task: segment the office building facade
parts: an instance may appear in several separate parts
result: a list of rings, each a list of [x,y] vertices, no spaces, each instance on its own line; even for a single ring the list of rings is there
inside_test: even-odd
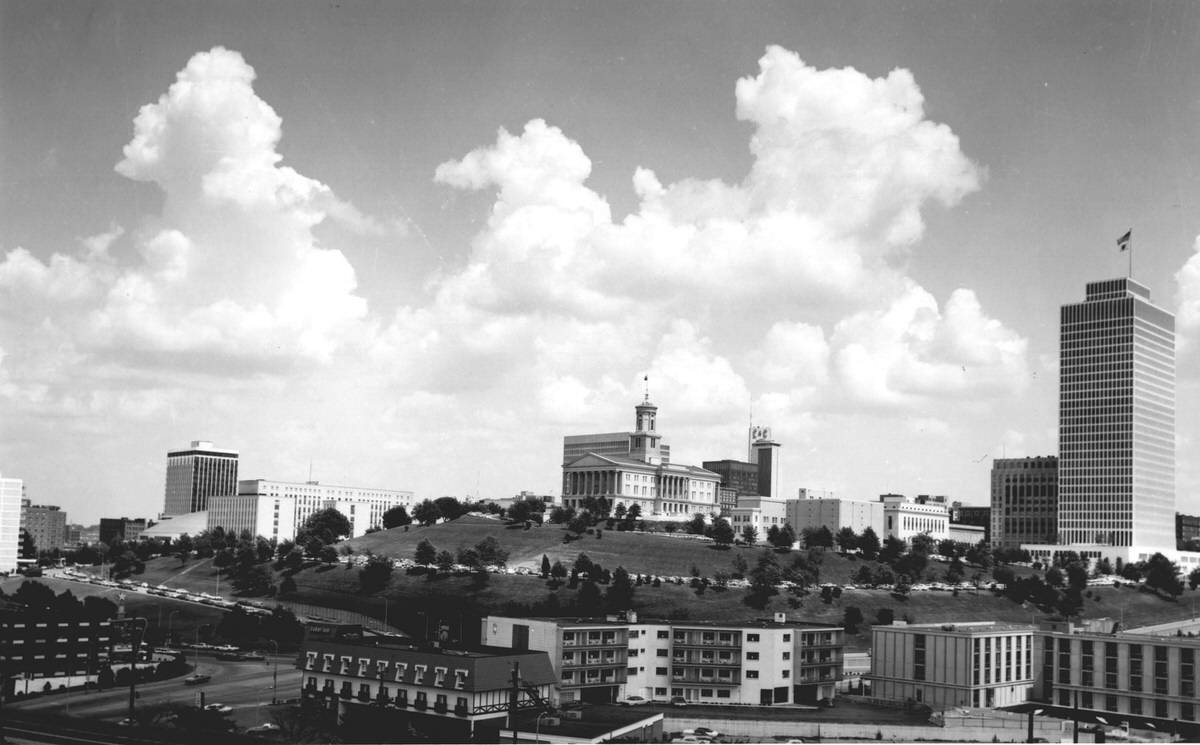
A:
[[[561,701],[609,702],[633,695],[664,702],[676,697],[697,704],[783,705],[833,699],[844,668],[844,630],[838,627],[787,621],[784,613],[775,614],[775,618],[727,624],[700,622],[639,620],[634,613],[602,619],[536,619],[490,616],[483,619],[483,644],[496,647],[545,651],[555,668]]]
[[[326,484],[315,481],[301,483],[256,479],[238,481],[236,495],[210,498],[208,513],[208,528],[219,526],[236,533],[247,531],[252,535],[291,541],[307,518],[321,509],[334,508],[347,517],[351,525],[351,537],[363,536],[369,528],[382,525],[383,514],[394,507],[403,506],[410,514],[415,504],[414,492],[408,491]]]
[[[66,542],[66,513],[57,506],[47,505],[32,505],[28,499],[23,499],[21,509],[21,527],[25,529],[32,538],[37,551],[49,551],[63,548]]]
[[[923,495],[915,501],[908,500],[905,496],[896,494],[886,494],[879,497],[883,507],[883,517],[884,531],[879,538],[893,537],[907,541],[918,534],[927,534],[935,540],[949,539],[949,511],[943,497],[940,500]]]
[[[238,452],[214,447],[212,442],[205,441],[192,441],[189,448],[176,451],[168,452],[163,515],[173,516],[206,510],[209,498],[215,495],[232,495],[237,493],[238,477]]]
[[[925,704],[937,710],[955,707],[987,708],[1017,704],[1026,701],[1034,687],[1036,671],[1035,626],[989,622],[965,623],[873,626],[870,682],[873,697],[896,702],[912,701]]]
[[[884,537],[884,505],[880,502],[870,502],[829,497],[810,497],[816,491],[800,489],[801,498],[787,501],[787,521],[798,535],[806,528],[818,529],[825,526],[834,536],[843,528],[848,527],[858,534],[862,534],[866,528],[870,527],[881,541]]]
[[[5,478],[0,473],[0,572],[11,572],[16,570],[19,551],[21,519],[21,508],[24,491],[23,480],[14,478]]]
[[[991,521],[990,542],[993,547],[1018,548],[1024,544],[1054,544],[1057,539],[1058,515],[1058,458],[1054,456],[1038,456],[1034,457],[994,459],[991,473]]]
[[[1151,303],[1149,290],[1129,277],[1088,283],[1084,301],[1061,307],[1058,497],[1058,543],[1109,547],[1106,551],[1133,561],[1155,550],[1174,550],[1173,526],[1175,508],[1175,339],[1173,314]]]

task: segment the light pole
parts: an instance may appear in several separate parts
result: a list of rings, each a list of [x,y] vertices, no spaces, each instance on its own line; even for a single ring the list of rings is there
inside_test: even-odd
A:
[[[128,717],[132,725],[134,719],[136,691],[137,669],[136,665],[138,653],[148,623],[146,618],[135,618],[130,621],[135,625],[139,620],[141,624],[140,629],[133,627],[131,643],[130,674],[130,684],[128,704]]]
[[[267,639],[274,647],[273,665],[274,663],[273,673],[272,698],[271,704],[273,705],[277,704],[277,681],[279,648],[277,640],[273,639]]]
[[[173,616],[181,611],[177,609],[171,611],[168,615],[168,637],[173,639]]]
[[[543,717],[549,716],[550,712],[540,712],[537,716],[535,720],[535,743],[540,743],[540,722]]]

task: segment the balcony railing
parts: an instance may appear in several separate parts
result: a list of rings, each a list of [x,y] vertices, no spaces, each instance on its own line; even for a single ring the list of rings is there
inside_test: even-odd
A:
[[[414,701],[413,707],[417,710],[420,711],[425,711],[428,706],[427,701],[423,699],[418,699]]]
[[[448,704],[445,702],[436,702],[434,705],[434,711],[438,713],[443,714],[447,713],[448,709]]]
[[[466,705],[456,705],[454,712],[457,716],[465,717],[469,715],[469,711]]]

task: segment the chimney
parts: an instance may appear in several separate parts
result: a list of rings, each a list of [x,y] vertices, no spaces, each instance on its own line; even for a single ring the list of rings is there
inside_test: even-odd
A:
[[[627,613],[627,622],[632,624],[636,624],[638,619],[637,612],[633,610],[629,610]]]
[[[774,612],[774,619],[775,623],[786,623],[786,612]]]

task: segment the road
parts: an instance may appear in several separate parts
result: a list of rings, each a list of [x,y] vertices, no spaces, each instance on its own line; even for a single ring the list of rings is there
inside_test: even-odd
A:
[[[235,709],[229,716],[240,726],[251,726],[270,720],[269,708],[272,698],[273,672],[278,661],[278,699],[297,698],[301,684],[301,672],[294,667],[294,657],[287,655],[268,655],[267,661],[220,661],[201,655],[196,671],[213,677],[208,683],[196,686],[185,685],[182,677],[157,682],[138,684],[136,707],[141,708],[171,703],[198,704],[201,691],[205,694],[205,703],[223,703]],[[115,722],[127,716],[129,688],[123,687],[89,692],[75,691],[4,704],[7,709],[35,712],[58,712],[67,717],[93,719]]]

